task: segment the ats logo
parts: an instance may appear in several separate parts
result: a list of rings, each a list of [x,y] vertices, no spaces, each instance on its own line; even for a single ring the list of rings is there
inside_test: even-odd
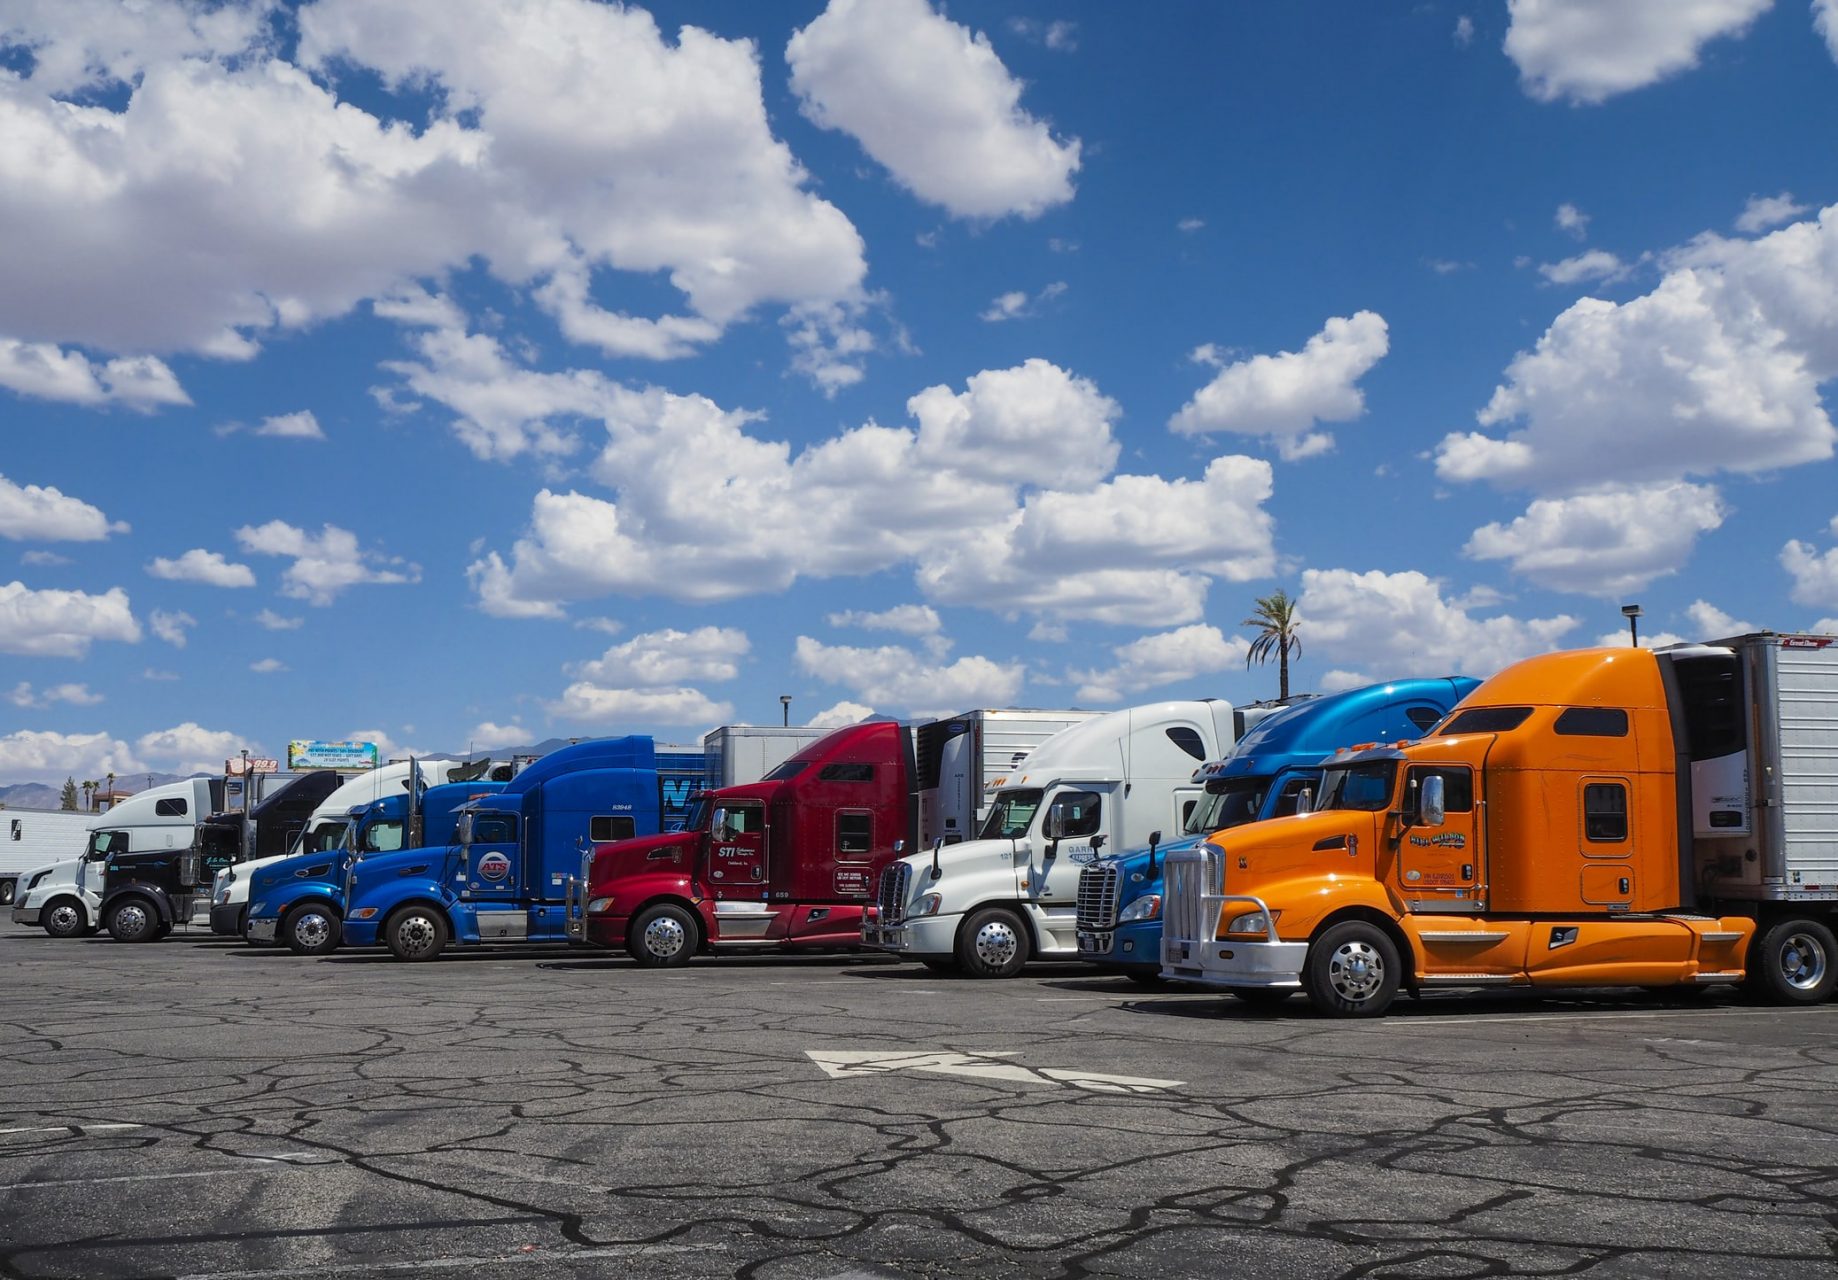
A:
[[[478,862],[477,873],[484,880],[495,883],[505,880],[511,871],[511,860],[504,853],[491,852],[482,856]]]

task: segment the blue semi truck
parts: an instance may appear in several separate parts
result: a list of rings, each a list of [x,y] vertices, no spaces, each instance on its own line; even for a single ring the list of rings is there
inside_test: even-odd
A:
[[[1099,860],[1081,871],[1077,900],[1078,959],[1121,970],[1137,981],[1152,982],[1159,979],[1164,859],[1169,852],[1195,847],[1213,833],[1251,822],[1293,814],[1303,793],[1318,786],[1322,761],[1340,747],[1356,743],[1391,742],[1423,736],[1480,682],[1466,677],[1402,679],[1301,701],[1261,721],[1222,759],[1204,764],[1193,776],[1206,790],[1177,840]]]
[[[345,875],[343,942],[352,946],[386,945],[399,960],[432,961],[447,947],[494,941],[567,943],[567,904],[587,847],[662,832],[665,798],[653,740],[646,735],[578,742],[551,752],[520,772],[496,794],[473,800],[456,809],[451,843],[370,854],[354,861]]]
[[[299,955],[323,955],[337,949],[341,942],[346,873],[357,858],[433,843],[451,842],[458,809],[467,803],[501,791],[505,783],[489,781],[458,782],[421,788],[418,771],[411,768],[408,791],[350,808],[341,841],[336,847],[300,853],[257,866],[252,875],[247,937],[253,943],[280,942]]]

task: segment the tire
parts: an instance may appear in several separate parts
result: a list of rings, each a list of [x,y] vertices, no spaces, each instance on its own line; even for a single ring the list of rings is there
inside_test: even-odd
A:
[[[1375,925],[1354,919],[1331,927],[1314,940],[1308,950],[1303,979],[1312,1004],[1321,1012],[1336,1017],[1375,1017],[1383,1014],[1395,998],[1401,979],[1401,961],[1391,938]]]
[[[155,941],[161,936],[157,911],[152,901],[141,896],[129,896],[119,900],[109,907],[105,924],[111,936],[118,942],[136,943]]]
[[[1753,943],[1748,963],[1747,990],[1770,1003],[1788,1005],[1816,1004],[1830,997],[1838,980],[1838,944],[1831,930],[1820,922],[1804,917],[1784,919],[1767,927]]]
[[[413,904],[399,909],[390,915],[384,926],[383,938],[395,959],[412,962],[433,961],[441,954],[451,937],[451,930],[443,913],[431,906]]]
[[[75,937],[91,930],[83,907],[76,899],[69,897],[58,897],[46,904],[41,913],[42,926],[50,937],[61,939]]]
[[[319,956],[328,954],[337,949],[342,938],[342,921],[324,903],[307,903],[292,908],[283,918],[278,935],[294,954],[304,956]]]
[[[699,949],[701,941],[699,923],[691,912],[676,904],[660,903],[647,908],[634,917],[627,931],[627,949],[637,964],[645,968],[672,968],[684,966]]]
[[[958,939],[957,956],[959,967],[966,975],[975,978],[1011,978],[1019,975],[1030,957],[1031,942],[1026,925],[1010,910],[991,907],[973,912],[961,928]]]
[[[1294,989],[1260,988],[1232,988],[1231,993],[1234,997],[1255,1008],[1275,1008],[1287,1002]]]
[[[958,970],[958,965],[955,958],[934,957],[922,957],[919,962],[928,969],[934,972],[944,974],[955,974]]]

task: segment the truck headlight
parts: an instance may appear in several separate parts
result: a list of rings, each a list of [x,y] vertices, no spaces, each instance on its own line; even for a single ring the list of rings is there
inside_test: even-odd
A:
[[[1227,923],[1225,930],[1226,934],[1246,934],[1266,936],[1276,920],[1280,920],[1281,911],[1271,912],[1268,917],[1261,911],[1255,911],[1236,916]]]
[[[373,917],[377,914],[379,909],[375,907],[367,907],[358,909],[350,913],[353,919],[362,920],[367,920]]]
[[[909,915],[913,917],[927,917],[936,915],[940,911],[942,904],[942,895],[938,893],[927,893],[916,900],[913,908]]]
[[[586,913],[597,915],[606,912],[611,906],[614,900],[612,897],[597,897],[588,902],[585,909]]]
[[[249,917],[252,919],[261,917],[265,906],[265,902],[259,901],[252,904],[249,908]]]
[[[1159,919],[1162,902],[1161,894],[1148,894],[1134,900],[1123,909],[1117,918],[1118,924],[1140,921]]]

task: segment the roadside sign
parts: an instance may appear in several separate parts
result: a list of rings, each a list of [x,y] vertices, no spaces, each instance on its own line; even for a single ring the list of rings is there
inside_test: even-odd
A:
[[[368,770],[377,767],[379,754],[376,744],[370,742],[297,740],[289,743],[287,757],[289,770],[338,769]]]
[[[247,771],[251,774],[272,774],[280,771],[279,761],[274,758],[260,758],[252,757],[247,760]],[[232,776],[240,776],[244,770],[244,761],[240,758],[225,761],[225,774]]]

